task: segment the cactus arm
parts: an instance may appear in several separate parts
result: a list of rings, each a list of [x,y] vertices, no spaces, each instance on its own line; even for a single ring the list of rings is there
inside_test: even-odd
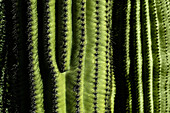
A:
[[[29,60],[29,67],[30,73],[29,71],[30,78],[30,82],[32,86],[31,89],[32,98],[31,96],[32,102],[32,112],[39,112],[43,113],[44,112],[43,95],[43,87],[42,80],[39,68],[38,50],[38,25],[37,8],[37,1],[35,0],[31,0],[27,2],[28,4],[28,22],[29,20],[28,27],[28,42]]]
[[[70,70],[67,75],[67,111],[70,112],[85,112],[84,109],[84,103],[83,105],[84,97],[83,93],[84,91],[84,76],[85,58],[86,39],[86,0],[73,0],[73,17],[73,38],[72,45],[73,45],[72,49],[71,64],[70,63],[71,67]]]
[[[70,0],[59,0],[57,1],[56,2],[56,15],[55,15],[57,19],[56,22],[56,60],[59,67],[59,70],[62,72],[68,71],[70,68],[71,55],[72,43],[72,9],[71,11],[72,5],[72,1]]]
[[[56,13],[55,14],[56,5],[56,1],[54,0],[50,0],[48,1],[44,1],[39,3],[42,4],[43,8],[43,15],[40,16],[44,16],[43,24],[43,34],[41,39],[40,39],[44,45],[43,46],[42,48],[44,52],[43,58],[41,59],[44,59],[45,69],[43,73],[44,86],[45,86],[44,90],[45,98],[45,108],[46,112],[58,112],[65,113],[66,111],[66,102],[65,93],[66,95],[65,87],[66,89],[65,82],[65,72],[61,73],[57,64],[56,59],[56,47],[58,47],[56,44],[56,21],[57,21],[55,17]]]

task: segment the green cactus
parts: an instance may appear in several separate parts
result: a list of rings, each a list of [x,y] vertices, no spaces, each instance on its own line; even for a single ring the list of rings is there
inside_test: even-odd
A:
[[[34,113],[137,113],[170,113],[170,33],[170,0],[0,0],[0,112],[5,113],[25,113],[29,112]]]

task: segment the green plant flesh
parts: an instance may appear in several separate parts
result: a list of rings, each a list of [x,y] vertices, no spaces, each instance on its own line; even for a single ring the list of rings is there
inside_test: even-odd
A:
[[[34,113],[170,113],[170,0],[0,0],[0,113],[25,113],[29,112]]]

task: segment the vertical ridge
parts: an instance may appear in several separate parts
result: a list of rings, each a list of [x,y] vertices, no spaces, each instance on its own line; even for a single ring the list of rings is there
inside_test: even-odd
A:
[[[94,31],[96,31],[96,22],[95,24],[96,18],[95,20],[96,12],[96,1],[91,1],[87,0],[86,3],[86,26],[87,40],[86,49],[85,51],[87,56],[85,57],[85,61],[84,78],[84,90],[83,94],[84,96],[84,112],[87,112],[92,113],[94,110],[94,104],[93,104],[95,97],[93,93],[94,93],[94,74],[95,62],[94,58],[95,50],[95,45],[96,38],[95,40],[96,35],[95,32],[91,32]]]
[[[95,62],[94,62],[95,64],[94,71],[95,69],[94,74],[95,78],[94,76],[94,83],[93,81],[94,87],[93,95],[94,94],[93,106],[94,110],[93,108],[94,113],[97,113],[99,108],[98,105],[97,101],[98,99],[98,91],[97,93],[98,88],[97,87],[99,83],[98,82],[98,73],[99,75],[98,70],[98,64],[99,66],[98,59],[99,61],[98,55],[100,54],[99,51],[99,38],[100,40],[99,33],[100,28],[99,23],[100,25],[99,20],[99,7],[100,9],[99,4],[100,1],[98,0],[94,1],[97,3],[95,3],[96,7],[95,6],[96,10],[95,8],[96,12],[94,13],[96,13],[95,18],[96,18],[96,22],[95,25],[96,23],[95,38],[95,51],[94,56]]]
[[[142,33],[141,31],[142,37],[142,47],[143,63],[143,75],[142,73],[143,78],[144,98],[144,103],[145,107],[144,105],[145,112],[149,113],[153,113],[153,62],[152,57],[151,40],[151,36],[150,23],[149,6],[149,1],[147,0],[145,0],[141,2],[142,12],[141,11],[142,18],[141,23],[142,21],[141,27],[142,25]]]
[[[126,16],[126,24],[125,39],[125,53],[126,51],[125,56],[125,72],[126,70],[125,75],[128,89],[128,93],[127,106],[127,112],[132,113],[132,98],[131,89],[131,85],[130,74],[129,76],[130,72],[130,57],[129,53],[130,41],[129,43],[130,39],[130,21],[131,5],[131,0],[129,0],[127,1]]]
[[[107,31],[106,29],[107,34],[106,47],[106,62],[107,60],[106,67],[106,87],[105,91],[106,89],[105,98],[105,112],[109,112],[111,111],[110,106],[109,98],[111,94],[110,93],[110,83],[111,79],[110,76],[111,78],[110,71],[110,49],[109,51],[110,47],[110,31],[111,33],[110,24],[111,9],[111,0],[106,0],[106,25]]]
[[[168,96],[169,96],[168,94],[169,84],[168,80],[169,72],[169,57],[168,52],[169,48],[168,43],[169,42],[168,39],[169,34],[168,29],[168,22],[167,17],[168,15],[166,7],[165,0],[161,1],[156,1],[158,9],[158,17],[160,25],[160,37],[164,37],[159,41],[161,41],[160,46],[161,44],[161,52],[162,64],[161,73],[162,71],[161,82],[162,80],[161,85],[161,101],[162,99],[161,103],[162,107],[161,105],[161,112],[169,112],[169,108],[168,101],[169,101]]]
[[[84,102],[85,112],[104,112],[105,110],[105,104],[104,106],[105,100],[106,78],[106,63],[107,65],[108,61],[106,61],[106,43],[107,37],[106,18],[106,1],[98,0],[94,1],[87,1],[87,22],[86,20],[87,26],[87,37],[86,54],[88,55],[85,59],[86,63],[85,64],[84,86]],[[91,88],[91,89],[89,88],[90,86]]]
[[[72,9],[71,11],[72,5],[72,1],[70,0],[59,0],[57,1],[56,2],[56,20],[56,57],[57,63],[61,72],[64,72],[70,69],[70,62],[72,43]]]
[[[116,108],[114,106],[115,106],[115,95],[116,95],[115,74],[114,74],[114,67],[113,67],[113,49],[112,49],[112,46],[111,47],[110,50],[111,52],[110,52],[110,55],[111,55],[111,63],[112,65],[110,66],[111,82],[110,83],[111,85],[110,85],[111,96],[110,96],[110,106],[111,106],[111,111],[109,112],[114,113],[114,109]],[[112,45],[112,44],[111,44]]]
[[[153,94],[154,108],[154,112],[159,113],[157,112],[161,112],[161,88],[160,90],[161,86],[161,63],[160,46],[160,39],[159,26],[157,10],[156,5],[156,1],[154,0],[149,0],[149,5],[150,3],[149,7],[150,13],[150,19],[151,25],[150,23],[151,31],[152,48],[153,60],[153,65],[154,63],[153,68]]]
[[[129,47],[130,49],[130,41],[129,43],[130,37],[130,25],[131,5],[131,1],[116,0],[114,4],[115,6],[113,10],[113,42],[113,54],[114,52],[113,58],[114,56],[113,60],[114,64],[112,64],[114,67],[115,75],[115,79],[117,90],[116,89],[115,108],[115,112],[131,112],[132,110],[132,100],[130,75],[130,55],[129,51],[130,53]]]
[[[56,43],[56,15],[55,11],[56,7],[56,1],[54,0],[50,0],[48,1],[44,0],[42,3],[44,9],[43,10],[43,15],[45,15],[43,21],[43,39],[42,37],[43,49],[44,55],[43,56],[45,69],[43,73],[43,76],[44,84],[46,87],[44,89],[45,100],[44,105],[45,103],[45,108],[46,112],[52,112],[56,113],[60,112],[65,113],[66,111],[66,107],[65,88],[65,73],[60,73],[56,60],[56,46],[58,46]]]
[[[81,112],[85,112],[84,109],[84,103],[83,105],[84,99],[84,94],[83,96],[84,90],[84,73],[85,61],[86,37],[86,0],[73,0],[72,13],[73,16],[72,17],[73,22],[72,27],[73,35],[72,48],[71,63],[70,69],[67,73],[67,112],[74,112],[78,113]]]
[[[111,12],[110,17],[110,27],[111,31],[110,36],[110,46],[109,50],[110,58],[110,93],[111,93],[109,98],[110,100],[110,108],[111,106],[110,110],[112,110],[109,112],[114,113],[115,99],[116,92],[115,79],[114,68],[113,55],[114,57],[113,52],[113,42],[114,44],[113,39],[113,30],[112,26],[113,22],[112,23],[113,15],[113,3],[114,1],[113,0],[109,3],[111,3],[111,10],[110,14]]]
[[[133,112],[138,112],[143,113],[144,111],[144,106],[143,91],[142,74],[142,57],[141,40],[141,33],[140,14],[140,0],[134,0],[134,2],[132,2],[132,6],[131,13],[132,14],[131,19],[131,34],[130,44],[131,42],[130,51],[131,67],[130,74],[132,78],[132,102]]]
[[[35,0],[31,0],[27,2],[28,6],[27,12],[28,14],[28,37],[27,41],[28,43],[29,61],[29,72],[30,80],[31,88],[30,86],[31,92],[31,112],[39,112],[43,113],[44,112],[43,97],[43,87],[42,80],[39,67],[38,50],[38,25],[37,8],[37,1]]]
[[[109,4],[108,13],[108,18],[107,16],[108,20],[108,25],[106,26],[108,30],[109,28],[109,32],[108,37],[109,35],[108,39],[109,37],[108,41],[109,49],[108,47],[109,54],[108,52],[109,59],[108,57],[109,62],[108,67],[106,64],[106,68],[109,70],[109,74],[107,75],[109,75],[108,79],[109,77],[108,86],[109,84],[109,88],[108,92],[109,90],[108,101],[108,111],[105,112],[109,112],[113,113],[114,111],[114,106],[113,108],[114,104],[115,88],[114,78],[113,63],[112,65],[113,61],[113,57],[112,44],[112,12],[113,4],[113,0],[108,0],[108,6]]]
[[[94,57],[94,61],[95,59],[94,65],[95,63],[94,72],[94,78],[93,76],[94,82],[93,80],[94,88],[94,92],[93,90],[94,98],[93,102],[94,106],[93,111],[96,112],[104,112],[105,110],[104,102],[105,100],[105,95],[108,95],[105,93],[106,85],[106,70],[107,70],[106,66],[108,62],[110,61],[106,60],[106,55],[107,57],[108,51],[105,49],[108,48],[107,43],[107,31],[108,33],[106,26],[107,25],[106,20],[106,1],[98,0],[96,0],[95,3],[95,23],[95,45],[94,52],[95,50]]]
[[[40,39],[40,43],[42,40],[42,44],[41,47],[43,51],[42,63],[44,63],[44,70],[42,70],[45,89],[44,87],[44,97],[45,102],[44,103],[46,112],[52,112],[56,113],[60,112],[65,113],[66,111],[66,95],[65,76],[66,72],[61,73],[58,67],[56,59],[56,47],[58,47],[57,43],[56,42],[56,14],[55,9],[57,8],[56,6],[56,2],[55,0],[51,0],[47,1],[45,0],[39,3],[43,5],[43,12],[41,16],[43,16],[43,20],[41,24],[43,24],[43,29],[42,33],[43,33],[42,37],[44,38]]]
[[[80,22],[80,27],[79,27],[81,31],[80,34],[81,38],[80,39],[80,49],[78,54],[79,58],[78,62],[79,62],[78,66],[77,75],[77,79],[76,83],[77,81],[76,96],[77,101],[76,108],[77,108],[76,111],[77,113],[80,112],[84,112],[83,98],[84,96],[83,97],[84,85],[84,65],[85,67],[84,63],[85,64],[84,60],[85,56],[85,45],[86,47],[85,43],[86,45],[85,39],[86,41],[86,24],[85,26],[86,22],[86,0],[82,0],[81,2],[80,0],[80,7],[81,13],[80,11],[80,16],[79,16],[81,21]]]
[[[166,38],[167,42],[167,64],[168,62],[167,67],[167,72],[168,70],[167,75],[168,83],[167,84],[168,88],[167,86],[167,94],[168,92],[167,97],[167,102],[168,106],[167,104],[168,107],[167,110],[168,108],[167,112],[170,112],[170,106],[169,108],[170,104],[170,88],[169,90],[170,86],[170,76],[169,78],[170,72],[170,68],[169,70],[170,64],[170,45],[169,47],[170,43],[170,37],[169,39],[170,35],[170,8],[169,4],[170,6],[170,1],[169,0],[165,0],[165,7],[166,13],[165,13],[167,21],[166,25],[167,27],[167,40]]]

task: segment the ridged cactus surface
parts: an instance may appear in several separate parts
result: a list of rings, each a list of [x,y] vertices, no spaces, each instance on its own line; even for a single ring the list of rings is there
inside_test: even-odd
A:
[[[170,113],[170,0],[0,0],[0,113],[91,113]]]

